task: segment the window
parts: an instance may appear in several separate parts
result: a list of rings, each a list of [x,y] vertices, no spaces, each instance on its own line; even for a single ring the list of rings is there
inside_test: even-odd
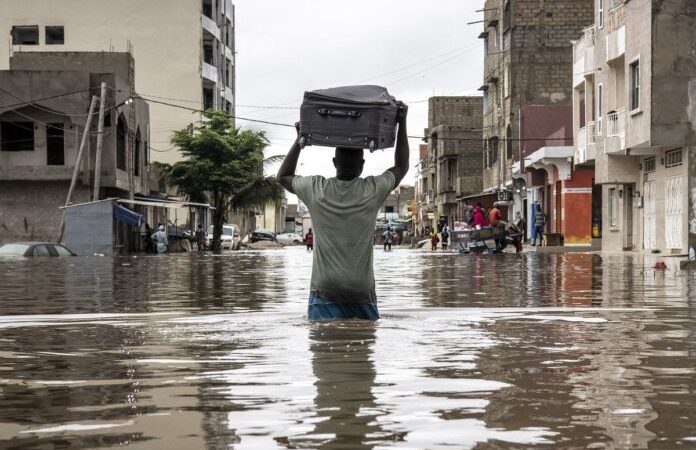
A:
[[[507,0],[505,3],[503,15],[503,31],[507,31],[510,28],[511,24],[511,7],[510,0]]]
[[[147,141],[145,141],[144,144],[143,148],[144,150],[144,164],[147,166],[149,164],[150,156],[150,150],[149,145]]]
[[[438,137],[437,133],[433,133],[431,136],[431,150],[434,155],[437,156],[438,142]]]
[[[603,0],[598,0],[598,20],[597,18],[598,26],[599,28],[603,28],[604,24],[604,4]]]
[[[483,113],[484,115],[488,113],[489,107],[489,96],[488,89],[484,89],[483,92]]]
[[[213,15],[213,6],[211,1],[209,0],[203,0],[202,9],[205,16],[212,19]]]
[[[121,115],[119,115],[116,129],[117,133],[116,140],[116,168],[122,170],[126,170],[126,157],[127,133],[128,133],[125,121]]]
[[[493,137],[488,140],[487,163],[488,161],[487,167],[491,167],[497,162],[498,158],[498,137]]]
[[[644,173],[650,173],[655,171],[656,162],[655,157],[651,157],[644,160]]]
[[[34,151],[34,124],[31,122],[2,122],[0,129],[2,151]]]
[[[205,42],[203,48],[203,58],[205,63],[212,65],[214,64],[214,51],[212,42]]]
[[[205,110],[214,108],[214,90],[211,88],[203,88],[203,100],[204,108]]]
[[[611,227],[618,227],[619,219],[619,199],[618,194],[616,188],[609,188],[609,221]]]
[[[69,257],[74,255],[66,248],[61,245],[54,245],[54,248],[59,257]]]
[[[603,105],[603,84],[597,84],[597,96],[596,100],[597,112],[597,131],[600,135],[602,133]]]
[[[504,72],[503,83],[504,87],[505,97],[509,97],[511,93],[511,85],[510,78],[511,80],[510,71],[510,67],[506,65]]]
[[[13,26],[11,32],[13,45],[39,45],[39,28],[37,24],[33,26]]]
[[[640,66],[638,60],[630,64],[630,109],[635,110],[640,107]]]
[[[491,45],[492,46],[491,49],[496,50],[498,45],[497,40],[498,29],[496,25],[494,28],[493,26],[493,31],[491,35],[489,36],[492,36]]]
[[[64,26],[46,26],[45,31],[45,45],[64,45]]]
[[[47,164],[48,165],[65,165],[64,137],[64,124],[60,123],[52,123],[47,126],[46,133]]]
[[[513,156],[513,145],[512,134],[512,130],[510,125],[508,125],[506,132],[506,155],[507,159],[511,159]]]
[[[394,213],[394,206],[385,206],[385,213]]]
[[[488,55],[489,49],[489,39],[486,34],[486,36],[484,39],[484,57]]]
[[[49,250],[47,246],[45,245],[37,245],[39,246],[35,246],[33,252],[33,256],[40,257],[50,257],[51,255]]]
[[[665,167],[667,168],[674,167],[682,165],[682,149],[669,151],[665,153]]]
[[[133,172],[134,176],[140,176],[140,171],[142,148],[142,140],[139,128],[136,133],[134,151],[134,165]]]

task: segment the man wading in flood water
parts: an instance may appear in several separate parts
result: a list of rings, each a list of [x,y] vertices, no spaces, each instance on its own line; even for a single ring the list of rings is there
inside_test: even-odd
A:
[[[364,166],[363,149],[337,147],[333,163],[336,169],[336,177],[327,179],[321,176],[296,176],[295,172],[301,149],[298,137],[281,166],[277,176],[281,185],[290,192],[296,194],[308,207],[312,220],[314,235],[314,250],[308,314],[309,320],[327,320],[356,318],[374,320],[379,318],[375,289],[373,262],[374,233],[377,213],[389,194],[400,182],[408,171],[409,159],[409,147],[406,128],[407,106],[402,103],[400,107],[394,166],[381,175],[360,178]]]

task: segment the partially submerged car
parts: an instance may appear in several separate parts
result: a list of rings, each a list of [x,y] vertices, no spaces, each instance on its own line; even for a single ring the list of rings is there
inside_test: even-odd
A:
[[[252,232],[250,239],[251,244],[252,243],[260,241],[276,241],[276,237],[274,232],[268,229],[258,228]]]
[[[19,242],[17,243],[8,243],[0,246],[0,257],[4,256],[25,257],[60,257],[77,256],[71,250],[60,244],[45,242]]]
[[[304,239],[302,235],[297,233],[283,233],[276,236],[276,240],[280,243],[286,245],[298,245],[304,242]]]
[[[233,224],[223,224],[221,239],[221,248],[233,249],[235,238],[239,238],[239,227]],[[213,226],[209,226],[206,242],[206,245],[209,249],[213,239]]]

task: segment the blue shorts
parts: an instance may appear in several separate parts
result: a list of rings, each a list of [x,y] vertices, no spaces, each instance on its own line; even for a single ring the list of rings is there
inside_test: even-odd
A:
[[[325,301],[310,295],[308,307],[308,319],[315,321],[324,321],[335,320],[354,319],[375,320],[380,319],[376,302],[364,303],[336,303]]]

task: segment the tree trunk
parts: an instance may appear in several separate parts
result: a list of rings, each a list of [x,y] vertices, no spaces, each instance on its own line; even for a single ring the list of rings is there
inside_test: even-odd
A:
[[[213,238],[211,244],[211,250],[215,253],[221,253],[221,239],[224,217],[225,217],[223,203],[224,205],[223,197],[219,191],[214,191],[214,205],[215,209],[213,213]]]

